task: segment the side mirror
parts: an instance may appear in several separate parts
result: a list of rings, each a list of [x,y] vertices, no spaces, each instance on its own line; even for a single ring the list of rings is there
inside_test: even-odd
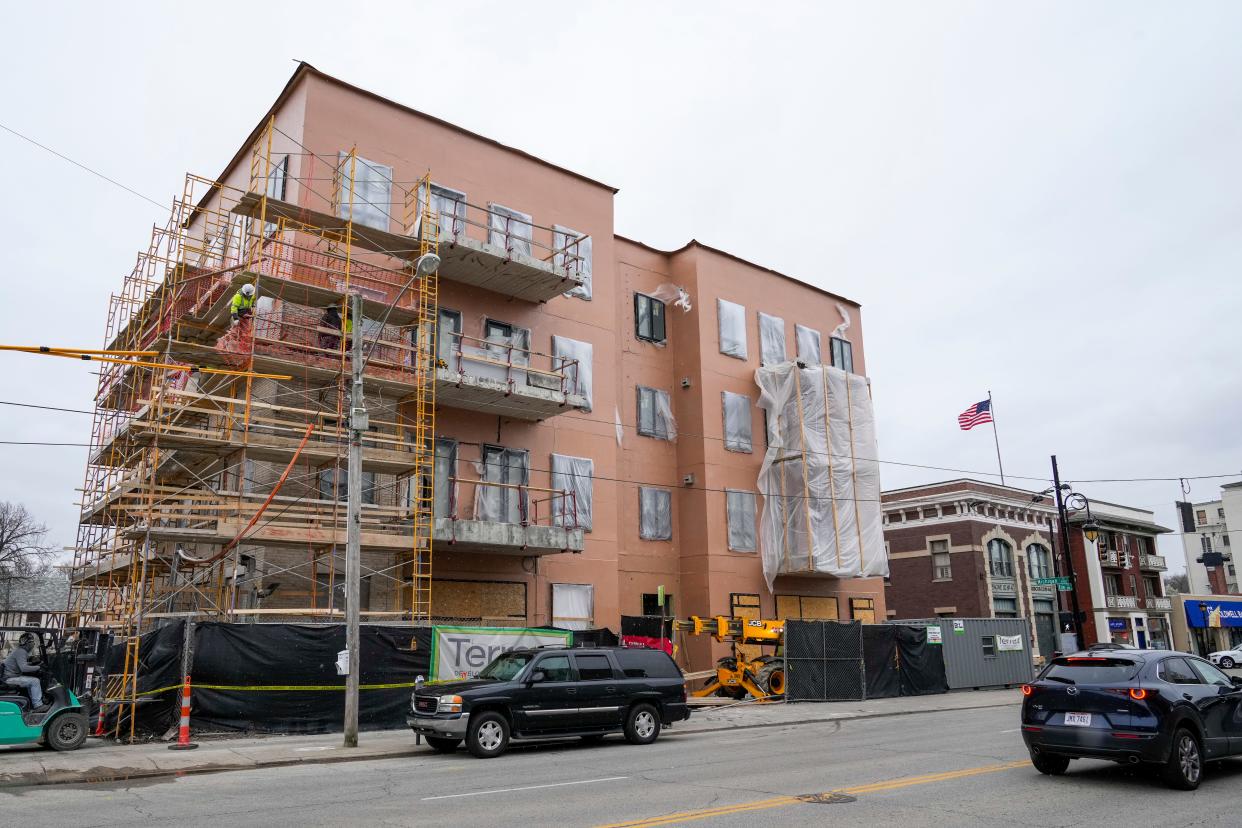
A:
[[[535,671],[528,677],[527,683],[530,684],[542,682],[546,680],[546,675],[544,671]]]
[[[1242,688],[1242,677],[1236,676],[1230,676],[1231,684],[1236,688]]]

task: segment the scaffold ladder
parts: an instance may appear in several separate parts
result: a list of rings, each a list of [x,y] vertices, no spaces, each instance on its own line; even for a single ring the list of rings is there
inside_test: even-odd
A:
[[[436,356],[436,327],[438,323],[438,272],[416,276],[417,302],[414,357],[413,437],[415,460],[410,487],[410,497],[413,514],[413,538],[411,619],[415,624],[431,622],[435,482]],[[417,233],[420,257],[438,251],[438,217],[432,209],[430,178],[428,174],[410,194],[414,197],[407,203],[407,225]],[[409,215],[412,209],[417,210],[418,216]]]

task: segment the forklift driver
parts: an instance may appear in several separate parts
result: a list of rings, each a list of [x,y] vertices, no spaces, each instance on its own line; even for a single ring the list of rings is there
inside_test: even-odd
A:
[[[36,638],[34,634],[27,632],[20,636],[17,647],[5,658],[0,668],[0,677],[5,685],[25,689],[28,693],[35,712],[40,712],[51,705],[44,705],[41,681],[38,675],[41,669],[38,663]]]

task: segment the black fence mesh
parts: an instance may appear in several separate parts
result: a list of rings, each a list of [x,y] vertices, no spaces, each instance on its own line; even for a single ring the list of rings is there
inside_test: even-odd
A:
[[[789,620],[785,626],[786,698],[791,701],[836,701],[861,700],[865,698],[865,679],[862,626],[859,622],[807,621]]]

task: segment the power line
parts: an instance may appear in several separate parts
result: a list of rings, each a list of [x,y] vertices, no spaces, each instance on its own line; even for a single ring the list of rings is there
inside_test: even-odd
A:
[[[0,128],[64,160],[99,178],[112,184],[164,210],[167,206],[124,184],[33,139],[1,123]]]

